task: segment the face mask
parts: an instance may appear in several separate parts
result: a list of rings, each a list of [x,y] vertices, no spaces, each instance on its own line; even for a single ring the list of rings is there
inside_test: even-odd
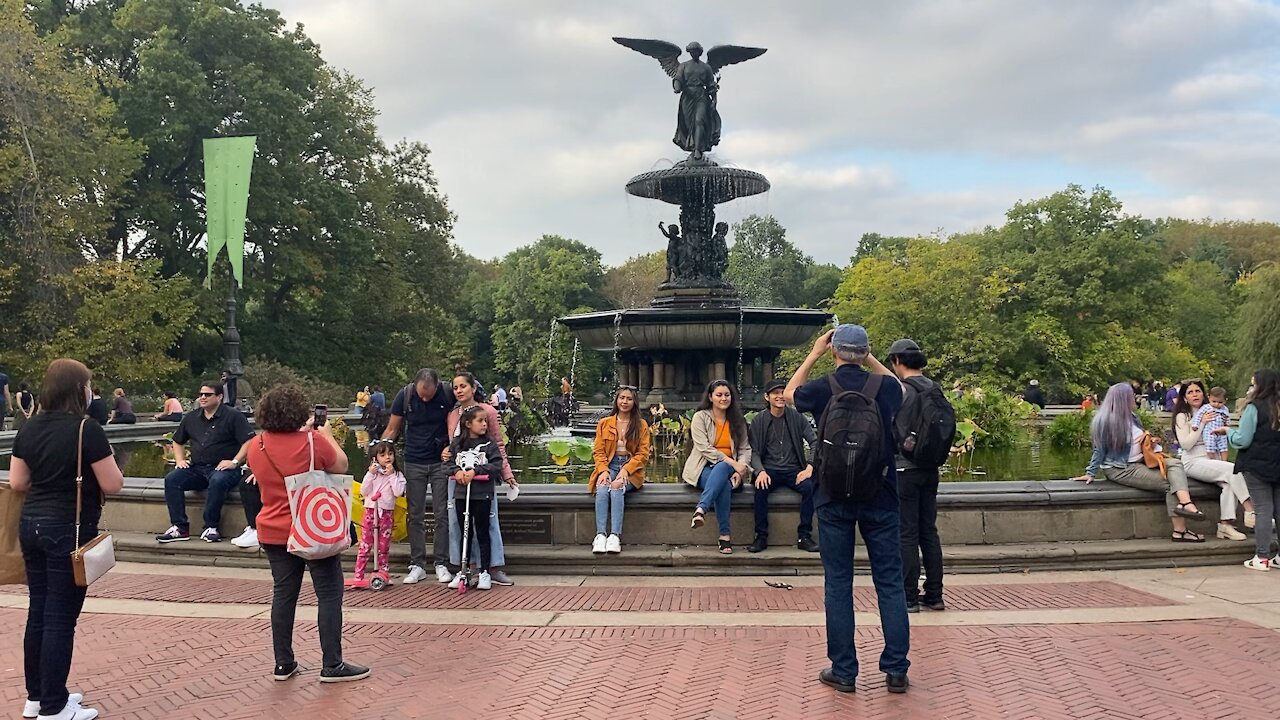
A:
[[[91,404],[92,400],[92,394],[90,388],[86,385],[84,392],[85,404],[86,408]]]

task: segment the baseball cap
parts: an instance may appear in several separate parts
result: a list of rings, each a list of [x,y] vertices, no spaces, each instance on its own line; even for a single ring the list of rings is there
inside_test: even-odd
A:
[[[1032,386],[1038,386],[1040,382],[1036,379],[1032,379],[1029,384]]]
[[[764,392],[766,395],[775,390],[785,388],[787,384],[785,380],[774,378],[767,382],[764,387]]]
[[[903,338],[893,342],[888,348],[887,355],[899,355],[907,353],[922,353],[921,349],[914,340],[907,338]]]
[[[835,329],[832,339],[832,346],[839,349],[858,350],[866,350],[869,346],[869,338],[865,328],[859,325],[849,324],[842,324]]]

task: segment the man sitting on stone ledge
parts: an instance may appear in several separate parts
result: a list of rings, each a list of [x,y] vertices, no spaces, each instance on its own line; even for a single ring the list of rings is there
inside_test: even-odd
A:
[[[762,552],[768,545],[768,515],[769,495],[778,488],[791,488],[801,495],[800,517],[797,532],[797,548],[814,553],[820,548],[812,539],[812,524],[814,512],[812,475],[813,467],[806,458],[806,443],[810,449],[816,446],[816,434],[811,424],[794,408],[788,405],[784,393],[786,382],[774,378],[765,385],[765,392],[768,402],[767,412],[758,413],[750,425],[749,433],[751,446],[760,450],[752,453],[751,463],[755,474],[754,486],[755,540],[748,549],[752,553]]]
[[[186,508],[185,491],[208,489],[204,511],[204,529],[200,538],[210,543],[220,541],[219,526],[222,508],[228,493],[241,482],[241,470],[247,450],[247,441],[255,435],[244,414],[223,405],[224,388],[219,382],[207,382],[201,387],[197,402],[199,407],[184,416],[173,436],[175,469],[166,475],[164,485],[171,526],[165,533],[155,536],[159,543],[186,541],[190,536]],[[191,457],[187,459],[183,444],[191,443]]]

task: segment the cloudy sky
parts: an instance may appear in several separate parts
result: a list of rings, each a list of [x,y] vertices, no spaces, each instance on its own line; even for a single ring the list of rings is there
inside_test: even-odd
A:
[[[471,254],[494,258],[547,232],[576,238],[600,249],[609,263],[666,246],[655,224],[676,219],[674,207],[626,196],[622,188],[629,177],[682,159],[672,142],[677,100],[656,61],[613,44],[611,35],[766,47],[764,57],[724,69],[720,102],[725,134],[714,155],[719,162],[764,172],[774,185],[770,194],[723,205],[718,218],[732,222],[752,212],[772,213],[786,226],[793,241],[820,261],[845,263],[864,231],[906,235],[959,232],[998,222],[1009,205],[1075,184],[1106,186],[1118,194],[1130,212],[1151,216],[1280,220],[1280,4],[1258,0],[1151,0],[851,2],[844,0],[655,2],[462,0],[265,0],[319,43],[326,60],[361,77],[374,91],[384,137],[424,140],[457,221],[456,241]]]

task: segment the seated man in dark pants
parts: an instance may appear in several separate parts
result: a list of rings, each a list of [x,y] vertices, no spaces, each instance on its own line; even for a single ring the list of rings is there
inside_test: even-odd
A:
[[[751,447],[756,449],[752,454],[751,462],[755,477],[754,484],[755,540],[748,550],[753,553],[762,552],[768,545],[768,505],[770,493],[779,488],[789,488],[801,493],[800,519],[797,531],[797,547],[808,552],[816,552],[820,547],[811,539],[814,510],[812,473],[813,468],[806,458],[806,443],[810,449],[816,445],[816,434],[811,424],[794,408],[787,404],[784,393],[786,382],[775,378],[766,384],[765,393],[769,404],[766,412],[760,412],[752,421],[749,432]]]
[[[207,542],[220,542],[219,526],[222,508],[228,493],[240,483],[248,440],[255,434],[244,415],[223,404],[223,386],[217,382],[209,382],[202,385],[197,402],[198,408],[184,416],[173,436],[175,468],[165,476],[165,495],[172,527],[155,539],[161,543],[188,540],[190,536],[186,510],[185,491],[208,490],[204,512],[204,529],[200,537]],[[191,443],[191,458],[187,459],[183,444]]]

